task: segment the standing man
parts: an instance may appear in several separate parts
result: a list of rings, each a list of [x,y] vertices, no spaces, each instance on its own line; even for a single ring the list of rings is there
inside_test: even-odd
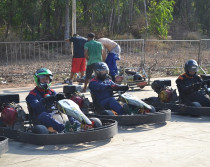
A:
[[[73,37],[70,38],[70,42],[73,42],[73,53],[72,66],[71,73],[69,81],[69,85],[72,85],[73,81],[72,80],[74,76],[76,73],[80,73],[80,77],[81,79],[84,75],[84,73],[86,69],[86,59],[84,55],[84,46],[87,41],[87,39],[76,34],[74,34]],[[78,83],[81,85],[82,85],[82,83]]]
[[[115,83],[115,76],[117,73],[118,72],[117,67],[116,61],[119,60],[120,60],[121,47],[115,42],[113,40],[106,38],[101,38],[96,41],[98,41],[102,43],[104,48],[105,48],[103,52],[102,58],[103,56],[103,62],[104,60],[107,64],[110,70],[109,74],[112,78],[112,79]],[[106,57],[106,53],[105,49],[109,50],[108,51],[108,55]]]
[[[89,33],[87,37],[89,42],[85,43],[84,50],[84,54],[87,61],[86,75],[85,82],[83,90],[83,92],[86,92],[87,86],[89,82],[89,81],[92,77],[92,75],[94,68],[95,63],[101,62],[102,61],[102,57],[103,47],[101,43],[94,40],[95,36],[95,34],[93,33]]]

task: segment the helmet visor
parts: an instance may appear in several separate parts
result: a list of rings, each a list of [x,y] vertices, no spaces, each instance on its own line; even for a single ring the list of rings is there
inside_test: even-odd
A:
[[[189,72],[197,72],[198,71],[198,67],[196,66],[192,66],[189,68]]]

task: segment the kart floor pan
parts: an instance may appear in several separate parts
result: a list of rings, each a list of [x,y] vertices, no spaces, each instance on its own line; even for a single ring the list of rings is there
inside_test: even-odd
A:
[[[92,141],[103,140],[111,138],[118,132],[117,122],[114,120],[101,119],[103,126],[99,128],[91,129],[85,131],[77,132],[64,133],[54,134],[39,134],[23,132],[2,127],[0,129],[0,135],[5,136],[9,138],[17,140],[17,141],[29,143],[39,145],[48,145],[67,144],[71,144],[88,142]]]

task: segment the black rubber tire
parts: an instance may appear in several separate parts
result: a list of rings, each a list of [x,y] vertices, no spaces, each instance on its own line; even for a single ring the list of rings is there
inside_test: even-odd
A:
[[[118,130],[117,124],[118,125],[117,121],[108,119],[100,119],[103,125],[102,127],[89,129],[87,131],[83,132],[78,132],[62,133],[54,134],[56,133],[44,134],[38,134],[27,132],[18,131],[3,127],[0,127],[0,136],[4,136],[24,143],[29,143],[39,145],[44,145],[71,144],[81,143],[94,141],[110,139],[114,137],[113,136],[117,134]]]
[[[98,118],[93,117],[88,119],[90,119],[90,120],[94,122],[94,127],[92,128],[97,128],[102,127],[102,123],[100,119]]]
[[[49,132],[47,128],[45,127],[47,126],[41,125],[35,125],[32,131],[33,133],[40,134],[49,134]]]
[[[152,123],[158,123],[167,121],[171,120],[171,110],[169,109],[160,109],[156,108],[156,111],[158,112],[152,113],[139,114],[131,115],[113,115],[115,116],[101,115],[94,114],[92,115],[91,114],[88,116],[91,116],[97,117],[101,119],[112,119],[117,121],[118,123],[118,125],[127,126],[133,126]]]

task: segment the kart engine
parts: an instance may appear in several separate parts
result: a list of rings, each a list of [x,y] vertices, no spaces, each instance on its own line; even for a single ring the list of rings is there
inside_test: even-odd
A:
[[[176,89],[172,90],[174,89],[170,88],[171,84],[171,80],[155,80],[152,84],[151,86],[154,91],[158,94],[158,99],[159,97],[160,101],[166,103],[166,102],[170,102],[176,99],[177,98]]]
[[[15,130],[19,130],[23,131],[24,129],[24,122],[26,118],[26,115],[24,111],[21,106],[15,103],[11,103],[9,104],[3,104],[1,108],[1,120],[3,124],[4,125],[11,128]]]

